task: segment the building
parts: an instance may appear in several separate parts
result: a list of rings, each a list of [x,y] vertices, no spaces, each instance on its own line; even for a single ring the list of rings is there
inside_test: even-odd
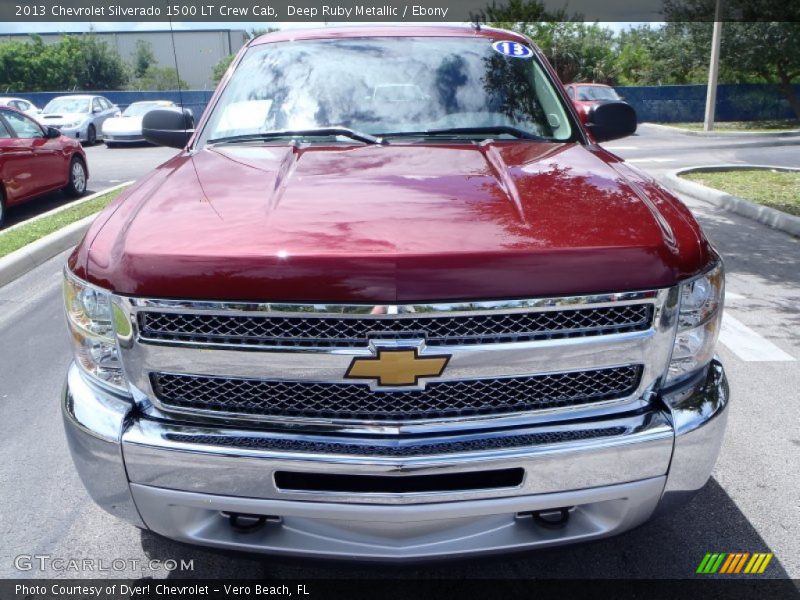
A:
[[[151,45],[158,67],[174,67],[176,54],[180,78],[188,84],[190,89],[207,90],[215,87],[212,77],[212,69],[221,59],[238,51],[250,38],[245,30],[216,29],[174,30],[175,52],[173,54],[173,33],[168,30],[131,31],[123,32],[92,32],[98,39],[106,42],[119,53],[125,61],[131,63],[135,55],[137,40],[143,40]],[[57,43],[63,35],[83,35],[87,32],[39,33],[45,43]],[[30,34],[0,34],[0,41],[27,38]]]

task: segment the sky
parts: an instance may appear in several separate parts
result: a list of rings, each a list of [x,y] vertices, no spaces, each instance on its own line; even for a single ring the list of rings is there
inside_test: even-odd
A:
[[[65,31],[70,32],[90,31],[90,27],[99,32],[108,31],[169,30],[169,22],[142,22],[138,23],[122,22],[11,22],[0,22],[0,34],[14,33],[55,32]],[[294,22],[280,22],[276,23],[254,22],[173,22],[175,30],[208,29],[243,29],[248,31],[254,29],[262,29],[268,26],[283,29],[317,27],[324,23]],[[616,31],[622,30],[641,24],[630,22],[602,22],[598,24]],[[419,25],[425,23],[392,23],[399,25]],[[329,23],[334,26],[340,23]],[[358,25],[358,23],[348,23],[352,25]]]

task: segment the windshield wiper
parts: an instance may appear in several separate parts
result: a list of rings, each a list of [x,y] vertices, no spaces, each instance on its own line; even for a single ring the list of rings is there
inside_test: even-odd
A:
[[[346,137],[369,144],[379,144],[383,141],[378,137],[365,133],[343,127],[328,127],[328,128],[284,130],[245,134],[218,138],[209,140],[208,144],[222,144],[255,141],[266,140],[284,137],[338,136]]]
[[[480,135],[489,136],[506,134],[520,139],[539,140],[548,140],[546,138],[512,126],[497,125],[499,126],[448,128],[409,132],[397,132],[380,134],[383,137],[415,137],[456,135]]]

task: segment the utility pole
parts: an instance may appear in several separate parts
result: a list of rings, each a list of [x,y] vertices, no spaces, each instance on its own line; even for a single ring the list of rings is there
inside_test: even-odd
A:
[[[715,17],[713,28],[711,52],[708,83],[704,123],[704,131],[712,131],[714,127],[717,85],[719,68],[720,46],[722,29],[721,12],[722,0],[716,0]]]

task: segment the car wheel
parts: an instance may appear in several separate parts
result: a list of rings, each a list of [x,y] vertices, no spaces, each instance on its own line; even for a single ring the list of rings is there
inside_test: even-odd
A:
[[[86,167],[82,159],[76,156],[72,158],[69,169],[69,182],[64,191],[69,195],[75,197],[82,196],[86,190],[87,182]]]
[[[97,139],[96,129],[94,125],[90,124],[87,130],[87,145],[92,146],[96,143]]]

